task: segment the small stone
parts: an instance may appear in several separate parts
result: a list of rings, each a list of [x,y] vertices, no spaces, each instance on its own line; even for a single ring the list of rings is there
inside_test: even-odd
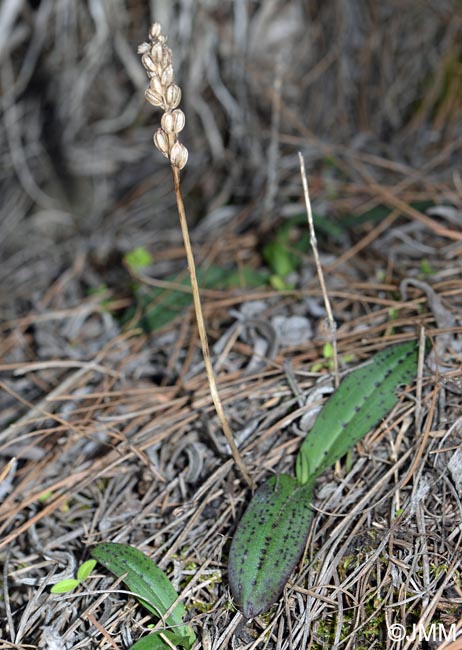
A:
[[[313,332],[311,323],[306,317],[298,316],[292,316],[288,317],[280,315],[281,316],[275,316],[270,320],[278,336],[278,340],[285,346],[291,346],[298,345],[309,342],[313,336]]]

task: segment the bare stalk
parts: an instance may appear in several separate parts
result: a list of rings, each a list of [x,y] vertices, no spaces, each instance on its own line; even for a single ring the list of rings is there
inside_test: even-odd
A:
[[[312,248],[320,284],[326,311],[331,337],[333,351],[334,371],[335,388],[339,386],[339,377],[336,334],[336,323],[334,319],[325,283],[323,271],[318,252],[316,235],[315,232],[308,186],[304,161],[302,154],[299,152],[300,169],[304,193],[305,203],[310,234],[310,243]]]
[[[179,169],[172,165],[173,178],[180,224],[184,242],[191,283],[194,306],[199,335],[201,344],[205,367],[208,379],[211,396],[225,436],[230,447],[234,460],[242,473],[249,486],[253,486],[253,483],[238,450],[229,424],[224,411],[217,387],[215,376],[211,359],[201,303],[194,259],[190,241],[189,233],[181,190],[180,181]]]

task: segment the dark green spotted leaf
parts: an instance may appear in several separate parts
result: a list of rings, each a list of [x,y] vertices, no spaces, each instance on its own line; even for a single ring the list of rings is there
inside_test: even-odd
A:
[[[275,476],[258,488],[250,502],[237,528],[230,548],[228,570],[230,586],[234,598],[246,618],[253,618],[267,609],[277,600],[303,552],[308,534],[311,511],[310,505],[313,486],[313,482],[302,486],[290,475]]]
[[[350,373],[324,405],[300,449],[296,463],[296,477],[302,484],[311,481],[340,458],[378,423],[398,402],[397,388],[408,383],[416,376],[418,357],[418,345],[414,340],[386,348],[376,354],[368,364]]]
[[[106,568],[119,578],[123,576],[123,581],[146,609],[158,617],[163,618],[178,596],[176,591],[167,577],[150,558],[137,549],[128,545],[116,543],[100,543],[92,551],[92,556]],[[183,618],[186,612],[183,604],[179,603],[165,621],[166,626],[178,637],[184,638],[183,646],[188,650],[195,641],[195,634],[190,626],[184,625]],[[151,640],[154,644],[158,642],[158,637]]]

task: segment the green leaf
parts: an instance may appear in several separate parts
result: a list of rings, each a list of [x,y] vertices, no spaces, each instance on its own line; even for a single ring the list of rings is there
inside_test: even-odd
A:
[[[158,288],[154,289],[136,285],[135,290],[137,305],[128,309],[124,315],[124,322],[130,321],[136,313],[141,313],[141,318],[138,325],[148,332],[160,329],[182,314],[193,303],[189,277],[175,275],[166,278],[166,282],[171,282],[184,287],[184,290]],[[205,269],[198,269],[197,273],[200,289],[213,289],[252,288],[263,286],[267,283],[269,276],[269,271],[257,271],[246,266],[239,269],[229,269],[215,265],[211,265]]]
[[[310,238],[307,228],[306,214],[300,214],[286,220],[282,225],[278,227],[273,238],[264,246],[262,251],[263,257],[274,275],[283,278],[300,267],[303,259],[310,249]],[[342,239],[343,229],[331,220],[317,215],[313,215],[316,232],[322,236],[326,236],[331,240],[337,241]]]
[[[152,256],[148,250],[143,247],[138,247],[124,254],[124,261],[131,270],[135,272],[138,270],[145,268],[151,265],[153,261]]]
[[[171,646],[161,637],[159,632],[157,632],[144,637],[139,640],[132,646],[131,645],[131,650],[171,650]]]
[[[41,503],[45,503],[53,496],[53,492],[51,491],[44,491],[38,498],[39,502]]]
[[[175,646],[181,646],[187,650],[190,650],[194,642],[190,637],[185,637],[174,633],[170,631],[165,631],[161,632],[155,632],[137,641],[131,648],[131,650],[171,650],[171,646],[166,642],[165,638],[167,638],[169,642]]]
[[[294,255],[287,247],[286,242],[273,241],[264,246],[263,255],[273,273],[278,276],[285,277],[299,266],[299,257]]]
[[[436,270],[434,269],[430,263],[427,258],[422,258],[420,262],[420,269],[422,274],[426,276],[430,276],[436,274]]]
[[[171,650],[171,646],[160,636],[159,632],[157,632],[144,637],[139,640],[132,646],[131,645],[131,650]]]
[[[270,284],[275,290],[280,291],[288,290],[293,288],[293,286],[288,284],[281,276],[277,275],[271,275],[269,279],[270,283]]]
[[[183,313],[188,306],[193,305],[189,274],[187,277],[175,275],[169,277],[165,280],[182,286],[185,290],[178,289],[160,288],[153,289],[138,285],[135,286],[135,291],[137,303],[136,307],[131,307],[125,312],[123,321],[131,321],[135,313],[141,312],[142,316],[138,326],[143,327],[145,331],[150,332],[160,328],[166,325]],[[198,269],[197,275],[200,288],[208,289],[227,288],[227,279],[229,275],[229,270],[213,265],[205,269]]]
[[[51,593],[58,594],[67,593],[72,591],[80,585],[80,580],[74,579],[64,579],[52,586],[50,590]]]
[[[396,392],[399,386],[408,384],[416,375],[418,359],[418,345],[412,341],[386,348],[375,355],[368,364],[350,373],[342,382],[323,407],[300,449],[296,463],[296,475],[301,484],[311,481],[340,458],[369,431],[395,406],[399,399]]]
[[[269,276],[269,272],[266,270],[257,270],[245,265],[238,269],[230,269],[227,273],[224,288],[232,289],[235,288],[240,288],[247,289],[261,287],[267,284]]]
[[[96,564],[96,560],[88,560],[82,564],[79,568],[77,574],[77,578],[79,581],[83,581],[87,579],[93,570]]]
[[[137,549],[128,545],[117,543],[100,543],[92,551],[92,556],[106,568],[119,578],[123,576],[123,581],[136,596],[140,603],[149,611],[162,619],[178,596],[176,591],[167,577],[150,558]],[[179,603],[165,621],[168,626],[174,629],[175,633],[190,640],[191,644],[195,641],[195,636],[191,627],[183,624],[183,617],[186,612],[183,604]]]
[[[331,217],[321,216],[313,212],[313,221],[317,237],[339,242],[344,238],[344,229],[342,223],[332,219]],[[290,218],[288,221],[292,226],[301,226],[303,230],[301,236],[294,243],[294,247],[306,254],[309,245],[309,234],[307,228],[307,220],[306,211]]]
[[[233,596],[244,615],[249,620],[267,609],[277,600],[303,552],[308,534],[311,511],[310,505],[313,488],[313,482],[302,486],[291,476],[283,474],[271,478],[256,491],[236,529],[230,549],[228,565],[229,582]]]

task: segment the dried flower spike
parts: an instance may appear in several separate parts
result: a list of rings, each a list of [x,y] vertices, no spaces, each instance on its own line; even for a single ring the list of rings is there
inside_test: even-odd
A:
[[[217,387],[211,359],[200,297],[196,271],[180,184],[180,171],[187,163],[188,149],[177,139],[185,124],[185,116],[182,110],[178,108],[181,98],[181,89],[175,84],[171,50],[166,46],[166,38],[161,32],[161,26],[155,22],[149,30],[149,41],[141,44],[138,50],[150,81],[145,93],[146,98],[152,105],[162,107],[161,127],[155,133],[153,138],[156,148],[169,160],[171,165],[176,199],[190,276],[194,306],[205,366],[213,403],[234,459],[249,485],[253,484],[234,440],[232,432],[224,411]]]
[[[154,106],[162,108],[164,112],[161,121],[161,128],[154,134],[154,143],[157,149],[170,160],[171,165],[181,170],[187,164],[188,152],[185,146],[179,142],[178,135],[184,127],[185,121],[184,113],[177,108],[181,100],[181,88],[174,83],[174,69],[172,63],[172,53],[166,44],[166,38],[161,32],[161,27],[159,23],[154,23],[151,27],[149,33],[149,42],[142,43],[138,48],[142,63],[150,80],[149,85],[145,92],[146,100]]]

